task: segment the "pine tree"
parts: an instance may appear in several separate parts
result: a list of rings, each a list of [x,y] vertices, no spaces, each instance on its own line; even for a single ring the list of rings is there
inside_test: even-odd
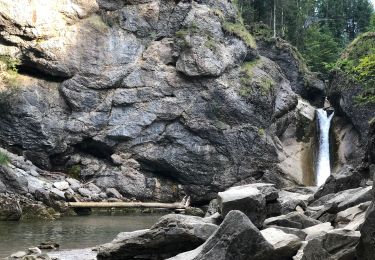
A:
[[[328,74],[329,69],[329,65],[333,63],[337,60],[340,51],[339,44],[335,40],[333,36],[328,27],[324,26],[320,26],[319,24],[315,24],[309,28],[306,32],[304,40],[304,45],[301,51],[307,62],[309,66],[312,71],[321,72],[324,74]]]

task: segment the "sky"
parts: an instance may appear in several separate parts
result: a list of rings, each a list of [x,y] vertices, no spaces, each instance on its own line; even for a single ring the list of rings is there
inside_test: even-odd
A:
[[[372,3],[375,8],[375,0],[371,0]]]

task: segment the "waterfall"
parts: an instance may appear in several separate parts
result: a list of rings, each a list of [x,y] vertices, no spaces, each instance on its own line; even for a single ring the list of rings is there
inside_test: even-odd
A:
[[[318,119],[318,123],[320,132],[319,141],[319,147],[317,163],[316,172],[316,186],[320,186],[325,183],[326,179],[330,176],[331,172],[330,165],[329,139],[329,132],[331,121],[333,117],[334,113],[327,117],[327,112],[323,109],[317,109],[316,112]]]

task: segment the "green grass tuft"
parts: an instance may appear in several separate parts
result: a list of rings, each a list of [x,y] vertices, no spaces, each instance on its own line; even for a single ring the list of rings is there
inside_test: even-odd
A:
[[[259,128],[258,131],[259,136],[264,137],[265,135],[265,130],[263,128]]]
[[[69,176],[75,179],[79,179],[80,178],[81,170],[81,166],[79,165],[73,165],[73,166],[69,168],[68,173]]]
[[[5,166],[9,164],[10,160],[10,159],[7,153],[3,152],[0,152],[0,164],[1,166]]]

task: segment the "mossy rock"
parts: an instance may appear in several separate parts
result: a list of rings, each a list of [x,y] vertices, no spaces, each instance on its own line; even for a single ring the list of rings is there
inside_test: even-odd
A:
[[[224,31],[225,31],[230,34],[236,36],[242,40],[247,46],[253,49],[256,49],[257,47],[256,42],[254,38],[246,28],[243,23],[236,21],[238,22],[234,23],[226,21],[222,24]]]
[[[375,54],[375,32],[369,32],[361,35],[354,40],[344,51],[341,56],[340,60],[347,60],[352,61],[354,62],[354,66],[358,65],[360,59],[364,58],[366,56],[373,54]]]
[[[354,87],[360,88],[361,92],[353,97],[357,105],[371,104],[375,103],[375,32],[369,32],[358,37],[347,47],[335,65],[333,69],[336,73],[336,75],[341,75],[346,78],[346,84],[341,84],[340,90],[347,90]]]
[[[34,220],[38,219],[43,220],[54,220],[55,218],[55,214],[56,214],[55,210],[51,208],[47,208],[46,206],[36,203],[23,203],[22,206],[22,219],[25,220]]]

